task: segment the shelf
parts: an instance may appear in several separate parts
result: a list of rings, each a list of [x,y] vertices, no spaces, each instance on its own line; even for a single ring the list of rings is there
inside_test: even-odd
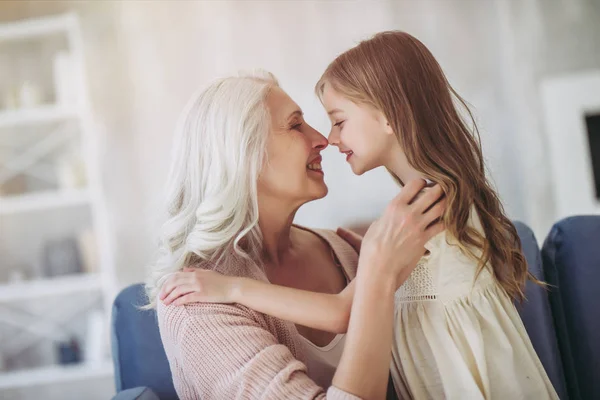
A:
[[[86,380],[98,378],[109,377],[114,373],[113,364],[109,361],[96,364],[88,364],[84,363],[65,366],[54,365],[47,367],[25,370],[4,373],[0,373],[0,389],[23,388],[29,387],[37,385],[52,384],[82,380]]]
[[[46,105],[42,105],[30,108],[26,108],[13,110],[6,110],[0,111],[0,128],[23,126],[39,125],[75,119],[79,116],[75,107],[72,108],[50,104]]]
[[[0,215],[6,215],[34,211],[70,207],[83,205],[89,203],[91,199],[88,191],[83,188],[78,190],[49,191],[41,192],[36,192],[28,194],[0,197]]]
[[[29,299],[85,292],[89,292],[101,289],[102,282],[99,274],[82,274],[68,276],[10,283],[0,284],[0,302],[11,302]]]
[[[81,329],[94,329],[88,311],[102,311],[103,317],[109,312],[115,280],[109,227],[105,225],[105,210],[102,190],[96,191],[96,177],[84,174],[90,185],[66,190],[67,185],[61,185],[59,163],[64,160],[70,165],[70,154],[73,149],[79,158],[73,161],[73,172],[96,170],[98,145],[96,139],[85,70],[84,44],[78,14],[73,12],[56,16],[0,23],[0,51],[5,51],[10,72],[18,75],[7,77],[14,103],[21,104],[24,108],[4,109],[0,106],[0,140],[2,165],[0,177],[3,185],[7,183],[17,189],[22,182],[9,182],[16,174],[30,176],[32,180],[23,179],[25,185],[32,183],[27,189],[41,189],[15,195],[0,192],[0,235],[8,235],[5,248],[14,252],[14,260],[6,260],[0,253],[0,269],[8,269],[14,264],[34,267],[41,261],[38,249],[42,249],[47,240],[64,237],[82,240],[82,249],[92,249],[94,272],[12,282],[0,282],[0,305],[3,323],[9,324],[16,333],[6,343],[6,351],[19,365],[23,362],[21,349],[29,349],[32,342],[43,344],[39,349],[33,347],[27,355],[39,359],[38,367],[11,371],[0,371],[0,399],[29,387],[59,393],[61,387],[74,382],[72,398],[86,398],[90,383],[113,386],[113,364],[109,358],[87,363],[60,365],[48,365],[55,359],[52,344],[56,339],[63,340],[66,332],[79,335]],[[38,104],[19,100],[24,77],[45,90],[43,100],[50,104]],[[19,239],[33,230],[39,231],[33,236],[31,245]],[[81,349],[94,348],[87,340],[97,338],[81,338]],[[19,80],[18,72],[24,68],[29,72]],[[34,219],[40,226],[34,229],[28,219]],[[59,69],[63,62],[61,54],[66,54],[65,69]],[[105,332],[102,336],[103,353],[105,349]],[[108,331],[107,323],[99,327]],[[71,84],[62,86],[63,79]],[[23,325],[27,332],[21,333]]]
[[[0,26],[0,42],[4,41],[29,39],[36,37],[43,37],[58,33],[66,33],[76,25],[77,20],[74,14],[67,14],[56,17],[49,17],[23,20],[9,23],[2,23]]]

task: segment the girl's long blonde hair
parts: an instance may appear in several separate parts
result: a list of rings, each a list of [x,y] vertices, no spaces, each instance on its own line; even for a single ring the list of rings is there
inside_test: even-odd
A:
[[[488,262],[492,266],[495,277],[512,299],[524,299],[524,285],[528,277],[533,278],[529,273],[517,231],[507,216],[497,195],[486,177],[478,128],[467,105],[451,86],[437,61],[423,43],[405,32],[389,31],[380,33],[338,56],[328,67],[316,86],[317,95],[321,97],[326,84],[355,103],[369,105],[383,112],[394,131],[410,165],[425,176],[441,186],[447,198],[447,209],[443,218],[448,232],[457,238],[462,249],[479,261],[478,274]],[[474,205],[483,227],[484,235],[467,223]],[[463,107],[472,124],[472,131],[461,117],[457,106]],[[402,185],[398,177],[393,176]],[[472,249],[478,249],[477,255]]]

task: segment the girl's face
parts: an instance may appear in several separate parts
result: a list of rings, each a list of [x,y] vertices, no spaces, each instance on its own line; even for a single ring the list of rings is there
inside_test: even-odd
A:
[[[420,175],[409,165],[404,152],[400,146],[395,134],[383,113],[374,107],[364,104],[358,104],[346,98],[332,88],[330,84],[325,84],[322,99],[325,108],[332,123],[332,127],[328,139],[330,144],[339,148],[340,152],[346,154],[346,159],[355,174],[360,175],[368,171],[381,166],[385,166],[395,174],[404,182],[416,178]]]
[[[367,171],[387,164],[391,149],[399,147],[397,140],[392,130],[382,112],[367,105],[359,105],[344,97],[333,89],[330,84],[325,84],[322,101],[332,123],[332,128],[328,138],[331,145],[337,146],[342,153],[346,154],[346,159],[355,174],[360,175]]]

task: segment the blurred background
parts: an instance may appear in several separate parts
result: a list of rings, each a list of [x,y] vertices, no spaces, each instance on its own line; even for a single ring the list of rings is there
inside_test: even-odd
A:
[[[314,84],[333,57],[380,30],[404,29],[424,42],[435,55],[454,87],[472,106],[480,127],[488,169],[510,217],[527,223],[541,239],[557,219],[570,215],[600,213],[600,0],[497,0],[355,1],[351,0],[261,1],[2,1],[0,10],[0,399],[107,399],[114,394],[108,332],[110,306],[118,289],[144,280],[145,268],[155,257],[162,196],[175,122],[192,91],[221,75],[258,66],[274,73],[288,92],[304,110],[308,122],[327,135],[330,123],[313,92]],[[315,227],[357,226],[375,219],[399,189],[382,169],[356,178],[334,147],[325,151],[323,165],[330,192],[327,198],[307,205],[298,214],[297,223]]]

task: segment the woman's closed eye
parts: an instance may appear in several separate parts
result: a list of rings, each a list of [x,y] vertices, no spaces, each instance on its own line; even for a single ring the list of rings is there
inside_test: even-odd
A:
[[[302,122],[299,122],[294,124],[291,126],[292,131],[293,130],[299,130],[300,128],[303,124]]]

